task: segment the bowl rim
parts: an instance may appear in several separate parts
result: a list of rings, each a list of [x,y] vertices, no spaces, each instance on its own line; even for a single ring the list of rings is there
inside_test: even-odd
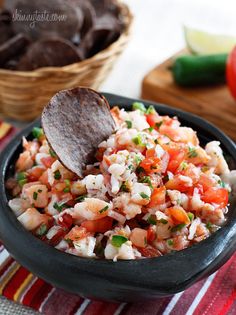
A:
[[[137,260],[121,260],[114,262],[111,260],[80,257],[65,253],[60,251],[38,239],[28,231],[24,229],[17,219],[12,211],[7,213],[10,209],[7,203],[6,189],[4,183],[5,176],[11,159],[19,147],[22,136],[27,136],[31,131],[33,126],[40,126],[40,119],[37,119],[17,135],[7,146],[1,153],[0,158],[2,162],[0,166],[0,193],[2,197],[0,200],[0,215],[5,217],[3,221],[7,220],[10,233],[14,233],[16,237],[19,236],[21,246],[21,250],[15,248],[13,255],[23,265],[32,270],[29,264],[42,256],[41,259],[46,262],[44,255],[60,264],[75,268],[79,267],[86,272],[93,274],[92,268],[96,265],[101,267],[100,274],[101,277],[103,267],[121,272],[121,268],[129,268],[133,269],[143,267],[147,264],[156,268],[160,267],[163,262],[167,267],[174,263],[181,262],[182,260],[191,259],[197,252],[209,250],[217,241],[221,237],[223,241],[214,248],[214,254],[207,253],[204,261],[201,267],[186,271],[185,280],[181,283],[177,281],[177,288],[172,292],[170,288],[166,289],[168,293],[175,293],[181,291],[184,283],[184,289],[207,274],[206,268],[211,264],[211,272],[217,269],[219,264],[229,258],[232,254],[232,249],[236,248],[236,218],[227,222],[223,227],[201,242],[183,250],[164,255],[160,257],[148,258]],[[213,137],[220,141],[236,161],[236,145],[231,139],[215,126],[209,122],[197,116],[166,105],[138,99],[129,98],[108,93],[101,92],[108,100],[111,106],[118,105],[121,107],[129,107],[131,103],[138,101],[155,106],[160,114],[166,113],[171,116],[177,116],[180,120],[188,122],[190,126],[195,125],[208,132]],[[10,253],[15,244],[11,237],[4,235],[5,229],[0,219],[0,235]],[[30,259],[26,253],[28,245],[35,250],[35,257]],[[155,291],[155,287],[154,283],[145,282],[144,277],[142,277],[146,287],[150,290]],[[46,276],[38,270],[33,272],[43,278]],[[138,286],[139,281],[133,280],[132,284]],[[232,246],[226,250],[229,243]],[[191,266],[195,266],[193,261]]]

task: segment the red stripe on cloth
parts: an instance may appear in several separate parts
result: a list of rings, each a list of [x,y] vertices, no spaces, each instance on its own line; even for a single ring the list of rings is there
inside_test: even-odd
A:
[[[96,315],[94,314],[101,315],[112,315],[117,310],[120,305],[119,303],[112,303],[106,302],[92,301],[83,312],[83,315]]]
[[[45,315],[67,315],[74,314],[84,300],[84,299],[74,294],[71,294],[59,289],[56,289],[49,298],[45,304],[42,309],[42,313]]]
[[[9,258],[5,264],[1,266],[0,267],[0,277],[5,273],[12,264],[14,261],[14,259],[13,258]]]
[[[234,255],[218,272],[207,291],[201,300],[194,312],[194,315],[218,314],[224,305],[225,302],[228,298],[231,293],[232,289],[235,285],[236,279],[236,256]]]
[[[172,298],[173,297],[170,297],[166,298],[160,298],[153,300],[141,303],[136,303],[128,304],[126,305],[121,313],[123,315],[143,315],[158,314],[162,314],[163,311],[166,307]]]
[[[42,286],[43,286],[45,282],[42,280],[38,278],[33,284],[31,288],[29,290],[25,295],[23,299],[22,304],[27,305],[25,306],[30,306],[31,304],[32,299],[35,297],[40,290]]]
[[[49,293],[52,289],[53,287],[49,284],[45,282],[43,282],[43,285],[38,289],[37,293],[33,296],[29,305],[31,307],[34,309],[39,310],[39,309],[41,305],[47,297]]]
[[[26,278],[29,274],[29,271],[24,268],[25,267],[20,267],[17,271],[9,281],[3,290],[3,295],[9,299],[13,299],[14,295],[22,283]]]
[[[189,308],[196,296],[204,284],[206,280],[207,279],[205,279],[198,282],[194,285],[185,291],[181,296],[177,302],[173,309],[170,313],[170,315],[176,315],[185,314]]]
[[[220,310],[219,315],[223,315],[227,314],[232,305],[236,298],[236,288],[235,286],[231,293],[229,297],[226,301],[222,309]]]

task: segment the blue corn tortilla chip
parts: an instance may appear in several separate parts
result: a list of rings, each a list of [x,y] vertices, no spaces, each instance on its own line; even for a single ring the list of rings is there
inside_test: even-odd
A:
[[[106,99],[100,94],[93,90],[88,88],[79,87],[69,90],[61,91],[55,95],[44,109],[42,116],[42,126],[46,137],[52,149],[53,149],[64,166],[82,178],[85,166],[93,162],[95,154],[99,144],[110,136],[115,129],[115,123],[110,112],[110,108]]]

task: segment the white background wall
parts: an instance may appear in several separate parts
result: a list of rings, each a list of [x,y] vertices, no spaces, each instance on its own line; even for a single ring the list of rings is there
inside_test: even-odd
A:
[[[142,79],[146,73],[175,52],[183,48],[185,44],[183,34],[183,24],[185,24],[216,32],[236,35],[236,0],[124,0],[130,7],[135,17],[132,37],[128,46],[116,65],[112,73],[100,90],[132,97],[136,97],[140,96],[140,86]]]

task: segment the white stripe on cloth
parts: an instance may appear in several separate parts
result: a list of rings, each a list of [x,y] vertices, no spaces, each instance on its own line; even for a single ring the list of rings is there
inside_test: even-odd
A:
[[[49,293],[48,294],[41,304],[39,308],[39,312],[43,313],[43,308],[44,306],[55,291],[57,289],[53,288],[49,291]]]
[[[5,248],[0,254],[0,266],[5,263],[5,262],[10,256],[7,250]]]
[[[128,303],[121,303],[114,313],[113,315],[119,315],[127,304]]]
[[[184,292],[185,291],[178,293],[174,295],[174,296],[170,301],[163,313],[162,315],[169,315],[170,313],[173,309],[176,304]]]
[[[196,296],[189,308],[185,315],[192,315],[196,308],[207,291],[211,284],[217,273],[216,271],[215,273],[208,277],[208,278],[204,284],[201,289]]]
[[[20,299],[20,300],[21,305],[25,296],[29,291],[37,280],[38,278],[35,276],[29,284],[26,289],[22,295]]]
[[[75,315],[82,315],[85,310],[91,301],[89,299],[85,299],[84,301],[80,306],[76,312]]]

